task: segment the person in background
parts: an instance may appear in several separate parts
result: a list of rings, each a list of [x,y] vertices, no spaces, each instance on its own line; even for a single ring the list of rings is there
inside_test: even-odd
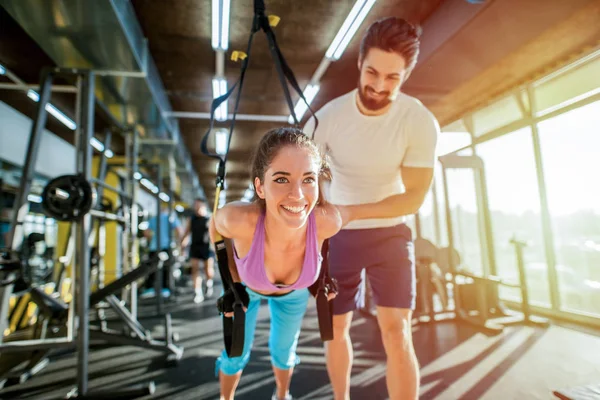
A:
[[[144,232],[145,237],[149,240],[149,255],[152,259],[159,252],[167,252],[171,257],[171,245],[169,229],[172,229],[176,241],[179,242],[182,236],[180,220],[174,215],[170,215],[168,206],[165,202],[161,209],[160,217],[161,229],[161,237],[157,239],[156,230],[157,232],[157,223],[159,219],[155,216],[150,217],[148,221],[148,228]],[[154,297],[155,293],[155,286],[156,272],[152,272],[148,277],[145,282],[143,290],[140,296],[142,298]],[[162,293],[163,297],[170,297],[170,291],[168,288],[168,284],[170,277],[170,269],[165,266],[162,270],[163,282]]]
[[[206,297],[211,297],[213,293],[214,261],[215,256],[209,236],[209,218],[207,204],[204,199],[197,198],[194,203],[194,212],[183,234],[182,247],[186,247],[191,240],[189,252],[191,267],[192,281],[195,292],[194,303],[200,303],[204,301],[204,295],[202,285],[202,278],[200,275],[200,267],[204,270],[206,278]]]

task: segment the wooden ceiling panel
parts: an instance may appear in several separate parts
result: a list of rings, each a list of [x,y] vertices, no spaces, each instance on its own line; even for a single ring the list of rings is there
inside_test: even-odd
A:
[[[385,16],[398,16],[417,23],[428,23],[424,37],[437,36],[439,40],[430,50],[425,50],[404,90],[419,99],[432,110],[442,125],[451,122],[521,84],[528,82],[600,47],[600,0],[488,0],[481,4],[474,4],[461,0],[378,0],[350,43],[342,58],[330,64],[320,83],[321,89],[312,106],[317,110],[327,102],[355,88],[358,80],[357,61],[359,41],[370,23]],[[209,112],[212,96],[212,79],[215,73],[215,53],[211,46],[211,2],[207,0],[131,0],[174,111]],[[302,87],[306,86],[355,1],[351,0],[324,1],[318,0],[265,0],[268,13],[282,18],[275,31],[281,49]],[[239,110],[243,114],[288,116],[289,112],[264,34],[256,34]],[[54,63],[4,10],[0,7],[0,61],[29,83],[36,83],[41,69]],[[252,151],[265,132],[285,123],[237,121],[228,166],[229,200],[240,193],[249,183],[249,161]],[[240,64],[227,59],[233,50],[245,50],[253,18],[253,0],[231,0],[230,46],[224,65],[228,84],[232,86],[239,76]],[[216,163],[200,153],[200,141],[208,126],[208,121],[200,119],[179,119],[179,127],[206,193],[213,191]],[[34,108],[28,100],[4,91],[1,98],[31,117]],[[60,136],[72,141],[72,133],[51,119],[48,125]],[[67,114],[72,113],[72,102],[53,95],[53,99]],[[457,9],[465,13],[462,22],[448,30]],[[229,103],[229,112],[233,112],[234,98]],[[219,123],[215,127],[228,127],[228,123]]]
[[[504,0],[488,1],[483,4],[465,4],[465,0],[410,0],[404,1],[378,0],[341,59],[330,64],[320,83],[321,89],[313,104],[316,110],[327,102],[355,88],[358,80],[357,60],[359,41],[369,24],[380,18],[393,15],[421,24],[439,10],[450,13],[457,8],[472,14],[420,61],[405,87],[406,92],[418,98],[433,111],[442,124],[529,76],[549,64],[553,65],[582,46],[590,46],[598,35],[596,6],[600,0],[547,1],[542,4],[536,0]],[[211,81],[215,72],[215,54],[210,45],[211,24],[210,2],[195,0],[133,0],[134,5],[175,111],[208,112],[212,98]],[[313,0],[296,1],[282,0],[265,0],[268,14],[278,15],[282,19],[275,31],[281,49],[302,87],[306,86],[355,1],[347,0],[332,2]],[[261,31],[255,37],[239,111],[243,114],[272,115],[290,115],[264,35]],[[248,171],[249,158],[256,143],[267,130],[284,124],[259,122],[237,121],[228,168],[228,183],[233,188],[246,187],[249,182]],[[201,182],[207,194],[213,190],[216,163],[199,153],[199,143],[209,121],[180,119],[180,126],[184,140],[190,151]],[[233,50],[245,50],[253,17],[253,0],[248,0],[232,1],[229,56]],[[226,58],[225,73],[230,86],[238,79],[240,64]],[[452,19],[436,14],[438,25],[428,27],[432,34],[441,34]],[[229,113],[233,111],[234,100],[229,100]],[[570,20],[569,26],[552,30]],[[216,126],[227,127],[227,123],[217,123]]]

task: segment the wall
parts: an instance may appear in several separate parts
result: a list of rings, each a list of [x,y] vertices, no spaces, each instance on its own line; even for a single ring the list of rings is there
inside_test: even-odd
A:
[[[31,134],[32,124],[32,120],[6,104],[0,101],[0,159],[19,166],[23,166],[24,162],[29,138]],[[60,175],[75,173],[75,150],[72,145],[48,131],[44,128],[41,140],[40,149],[35,168],[36,172],[50,178]],[[50,115],[47,118],[55,118]]]

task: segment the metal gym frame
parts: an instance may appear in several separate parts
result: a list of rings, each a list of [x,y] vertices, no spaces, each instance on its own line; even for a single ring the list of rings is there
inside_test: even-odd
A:
[[[169,222],[165,228],[160,217],[162,210],[162,204],[163,200],[159,197],[161,193],[166,193],[163,189],[162,185],[163,177],[163,165],[160,163],[144,162],[135,164],[136,170],[130,177],[137,183],[137,179],[133,176],[136,172],[140,180],[145,179],[151,180],[152,177],[140,172],[139,168],[155,169],[154,177],[157,183],[154,195],[156,202],[156,207],[155,211],[157,220],[155,236],[157,239],[157,253],[165,249],[158,249],[159,241],[163,229],[168,229],[169,245],[173,242],[173,230],[172,217],[174,208],[173,193],[173,182],[174,180],[171,174],[169,179],[170,187],[168,192],[169,200],[167,203],[168,208]],[[156,310],[156,315],[163,316],[170,318],[164,311],[164,301],[162,295],[159,295],[162,288],[170,283],[164,282],[162,268],[168,268],[172,263],[161,263],[155,276],[154,282]],[[111,163],[111,167],[121,167],[129,164]],[[137,203],[135,212],[131,211],[137,219]],[[137,235],[137,220],[136,223],[136,231],[134,237]],[[165,144],[163,143],[151,143],[154,144]],[[175,169],[170,168],[171,172]],[[171,253],[168,258],[171,258]]]
[[[125,191],[111,186],[104,182],[106,171],[106,158],[102,157],[97,180],[91,177],[92,147],[90,143],[94,132],[94,120],[95,100],[94,95],[96,71],[90,70],[48,68],[43,70],[40,88],[40,96],[30,136],[18,193],[15,200],[10,232],[8,236],[8,247],[18,251],[22,241],[22,223],[28,211],[28,196],[32,182],[42,134],[47,118],[46,106],[49,102],[53,81],[57,77],[76,78],[75,122],[76,172],[89,182],[96,184],[99,194],[105,189],[118,193],[122,202],[123,216],[94,209],[72,224],[70,242],[75,239],[75,259],[71,272],[75,282],[71,287],[72,299],[70,303],[66,337],[60,338],[9,342],[2,345],[0,335],[0,352],[13,352],[65,348],[75,348],[77,352],[77,387],[68,394],[68,398],[102,398],[125,395],[133,397],[154,393],[154,383],[143,384],[128,388],[88,392],[88,373],[90,337],[109,343],[138,346],[168,353],[168,361],[176,361],[182,358],[183,348],[174,345],[169,314],[165,319],[165,341],[158,341],[151,338],[137,320],[137,290],[135,282],[153,270],[160,268],[167,255],[161,254],[154,264],[134,268],[137,256],[134,244],[138,228],[137,197],[137,182],[135,176],[138,171],[137,158],[138,146],[135,129],[123,132],[126,136],[126,165],[128,169]],[[108,221],[116,221],[122,225],[123,265],[123,276],[107,286],[101,287],[94,293],[90,293],[90,236],[92,229],[92,217]],[[91,329],[89,317],[90,307],[102,300],[107,301],[128,328],[130,335],[126,336],[102,327],[96,330]],[[4,331],[12,288],[12,284],[0,288],[0,328]],[[123,306],[114,293],[125,288],[131,284],[130,299],[131,312]],[[110,145],[111,135],[107,135],[105,145]]]
[[[445,208],[448,243],[447,254],[448,269],[452,276],[454,308],[454,317],[459,320],[476,326],[487,333],[494,334],[502,332],[504,326],[522,324],[544,327],[548,325],[546,320],[534,317],[531,313],[522,251],[524,243],[513,240],[517,257],[519,276],[518,282],[511,282],[500,279],[497,275],[496,261],[487,187],[483,160],[475,155],[469,155],[463,156],[455,154],[438,157],[442,167],[443,194]],[[448,170],[469,170],[473,172],[474,178],[475,193],[477,200],[477,211],[483,271],[481,276],[459,269],[458,260],[453,253],[455,242],[448,184]],[[501,303],[493,304],[500,301],[499,294],[499,285],[521,290],[523,314],[519,315],[512,314],[503,308]],[[461,291],[456,277],[466,278],[473,281],[477,288],[476,299],[478,314],[474,317],[462,306]],[[498,306],[495,314],[491,315],[489,309]]]

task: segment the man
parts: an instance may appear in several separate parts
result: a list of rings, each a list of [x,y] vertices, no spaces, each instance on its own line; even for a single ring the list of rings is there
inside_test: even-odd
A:
[[[200,303],[204,301],[204,296],[202,288],[202,279],[199,272],[201,264],[206,274],[206,297],[212,296],[213,292],[214,262],[214,253],[211,248],[211,244],[208,227],[209,221],[207,205],[203,199],[197,198],[194,203],[194,213],[183,235],[184,239],[183,248],[188,243],[188,236],[191,231],[191,239],[190,254],[192,278],[193,285],[195,292],[194,303]]]
[[[373,203],[379,218],[352,222],[330,240],[329,258],[331,274],[339,282],[339,294],[334,300],[334,339],[326,344],[327,367],[336,400],[348,399],[353,353],[349,332],[353,311],[363,303],[364,284],[360,274],[365,268],[377,309],[377,317],[387,358],[386,381],[390,399],[417,399],[419,384],[419,370],[411,336],[411,314],[415,304],[415,285],[414,254],[411,231],[405,224],[405,216],[417,213],[432,182],[435,149],[439,126],[430,112],[418,100],[399,92],[415,65],[419,50],[419,31],[405,20],[393,17],[378,21],[370,26],[361,43],[358,62],[360,74],[358,88],[326,104],[317,114],[319,124],[314,138],[329,154],[333,179],[328,190],[328,199],[335,204],[347,205]],[[313,132],[314,122],[311,118],[304,130],[309,135]]]
[[[144,235],[149,241],[150,257],[153,257],[157,251],[162,252],[167,252],[171,257],[171,249],[170,230],[172,230],[178,243],[181,236],[181,226],[179,220],[174,216],[170,216],[168,206],[166,203],[162,205],[160,217],[161,233],[157,244],[157,222],[160,220],[155,216],[150,217],[148,224],[148,229],[145,230]],[[147,298],[155,295],[154,283],[156,278],[156,273],[151,273],[145,283],[145,288],[141,295],[142,298]],[[170,278],[170,270],[167,264],[165,264],[162,271],[163,277],[163,285],[161,289],[163,297],[170,297],[170,292],[168,286]]]

